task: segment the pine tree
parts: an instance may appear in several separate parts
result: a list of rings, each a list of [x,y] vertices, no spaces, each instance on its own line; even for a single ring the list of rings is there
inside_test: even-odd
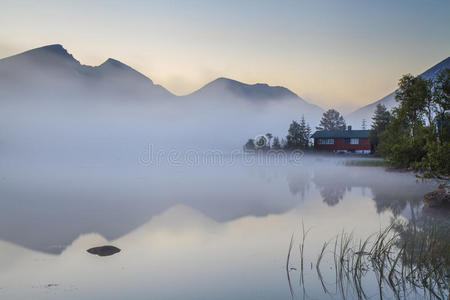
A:
[[[244,146],[244,151],[252,151],[256,150],[256,147],[253,139],[249,139],[245,145]]]
[[[270,133],[266,133],[265,136],[267,137],[268,141],[268,145],[267,145],[270,150],[271,147],[271,141],[273,137],[274,136]]]
[[[308,139],[306,135],[306,122],[304,118],[304,116],[302,116],[302,118],[300,122],[299,132],[300,134],[300,147],[301,149],[305,149],[307,146]]]
[[[373,121],[369,135],[370,140],[373,150],[377,150],[376,149],[379,143],[379,138],[380,134],[386,130],[386,126],[389,124],[390,120],[390,113],[387,109],[383,104],[379,103],[376,107],[374,114],[372,118]]]
[[[300,124],[301,143],[301,148],[303,149],[307,149],[309,146],[309,141],[311,133],[311,130],[309,126],[306,122],[304,117],[303,115]]]
[[[306,137],[307,143],[306,148],[309,148],[310,146],[310,141],[312,133],[312,132],[311,128],[309,124],[307,124],[306,131]]]
[[[279,150],[281,149],[281,145],[278,137],[277,136],[273,138],[273,142],[272,147],[273,150]]]
[[[281,144],[281,148],[283,149],[287,149],[287,142],[285,138],[282,138],[280,144]]]
[[[363,119],[362,122],[362,129],[365,130],[366,130],[366,119]]]
[[[299,123],[293,120],[289,128],[287,137],[286,138],[286,148],[291,150],[296,149],[307,149],[309,146],[309,142],[311,134],[311,130],[310,126],[306,123],[304,115]]]
[[[302,144],[302,138],[301,127],[299,123],[295,121],[292,121],[288,130],[288,134],[286,137],[286,149],[292,150],[301,148]]]

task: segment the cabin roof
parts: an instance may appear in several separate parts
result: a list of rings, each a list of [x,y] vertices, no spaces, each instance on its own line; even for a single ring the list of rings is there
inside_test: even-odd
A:
[[[368,138],[369,136],[369,130],[323,130],[321,131],[317,131],[311,136],[314,138]]]

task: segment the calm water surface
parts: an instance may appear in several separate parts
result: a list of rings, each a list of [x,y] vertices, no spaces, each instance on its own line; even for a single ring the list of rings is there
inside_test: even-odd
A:
[[[394,220],[410,221],[422,217],[421,196],[437,187],[435,182],[417,180],[412,174],[388,172],[379,167],[346,167],[341,158],[307,156],[301,163],[277,165],[251,165],[240,163],[224,166],[149,166],[126,164],[110,167],[88,164],[84,166],[4,164],[0,176],[0,299],[7,299],[255,299],[291,299],[285,268],[289,240],[294,233],[294,242],[291,274],[294,298],[323,299],[341,299],[333,284],[334,266],[330,258],[323,258],[322,273],[330,291],[325,294],[313,266],[323,244],[344,230],[361,239],[387,226]],[[298,253],[302,222],[309,232],[305,242],[305,288],[299,286]],[[107,257],[99,257],[86,253],[87,248],[109,244],[122,248],[120,253]],[[365,281],[367,295],[378,298],[376,282],[370,278]],[[386,290],[385,298],[393,296]],[[420,295],[410,297],[420,299]]]

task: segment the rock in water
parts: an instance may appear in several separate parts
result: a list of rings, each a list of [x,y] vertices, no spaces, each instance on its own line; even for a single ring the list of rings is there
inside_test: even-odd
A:
[[[104,246],[96,247],[88,249],[87,252],[88,252],[95,255],[102,256],[109,256],[117,253],[121,251],[122,250],[118,248],[110,245],[106,245]]]
[[[431,208],[448,208],[450,204],[450,195],[449,195],[447,187],[445,185],[441,185],[438,190],[425,194],[422,199],[423,201],[426,205],[427,206]]]

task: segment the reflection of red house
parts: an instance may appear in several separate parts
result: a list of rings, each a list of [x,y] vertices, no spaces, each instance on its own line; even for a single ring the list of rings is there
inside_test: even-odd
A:
[[[311,137],[314,138],[314,148],[317,150],[326,150],[336,152],[345,152],[366,153],[370,153],[371,147],[369,139],[369,130],[352,130],[351,126],[348,126],[348,130],[330,130],[316,131]]]

